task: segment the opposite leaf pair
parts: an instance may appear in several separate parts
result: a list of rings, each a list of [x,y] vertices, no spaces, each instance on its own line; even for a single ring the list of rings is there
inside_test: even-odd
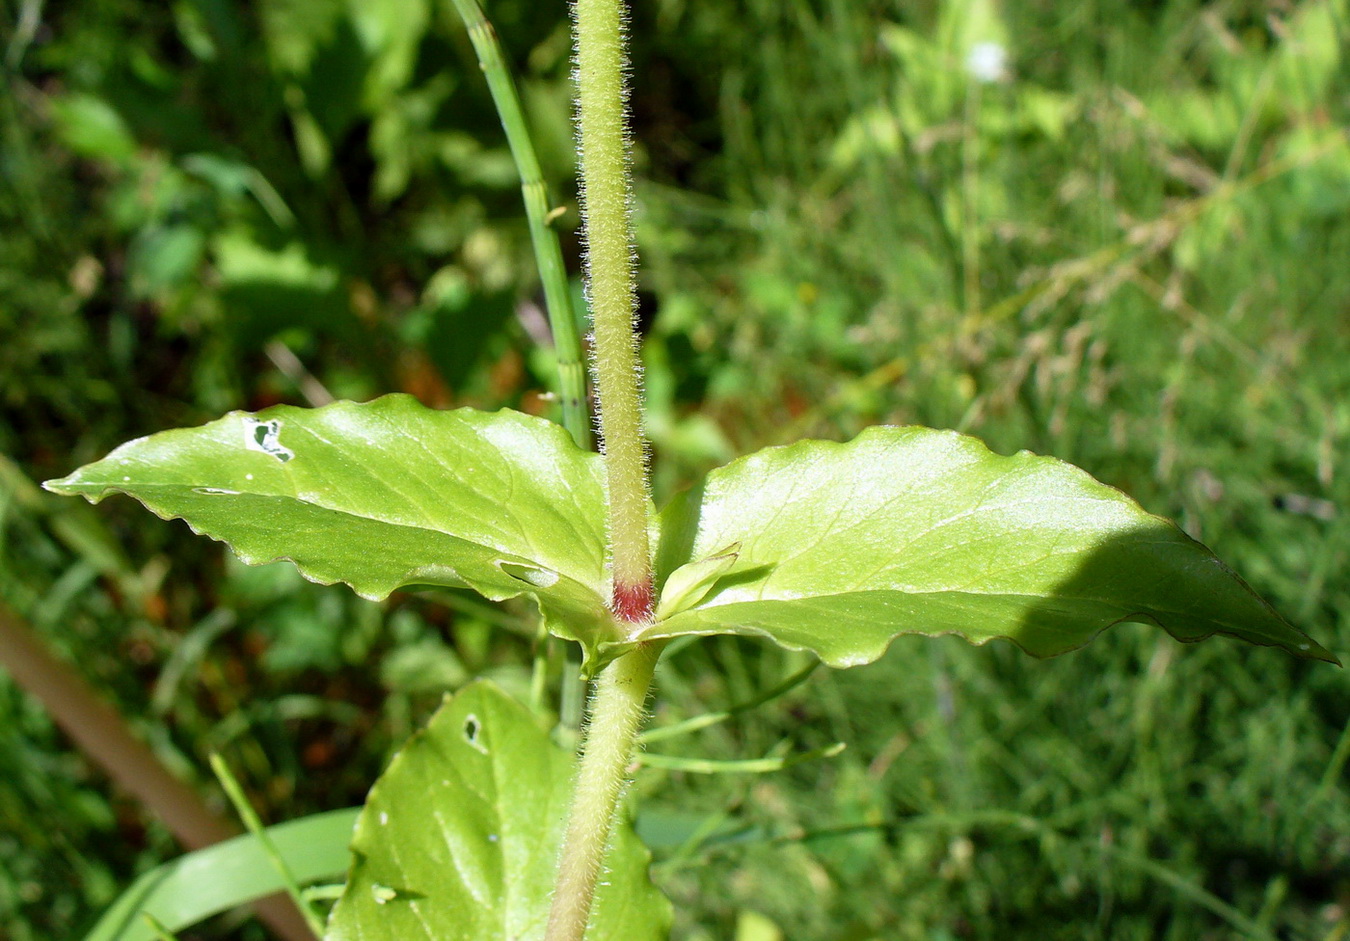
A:
[[[1131,620],[1155,623],[1185,642],[1220,633],[1335,663],[1335,657],[1286,622],[1204,546],[1070,464],[1026,453],[998,456],[972,437],[917,427],[875,427],[846,444],[807,441],[759,452],[717,469],[654,516],[657,602],[655,621],[633,636],[607,610],[605,483],[600,456],[579,449],[560,426],[518,412],[432,411],[407,395],[390,395],[365,404],[340,403],[313,410],[279,406],[254,415],[237,412],[199,428],[167,431],[128,443],[47,488],[97,501],[114,491],[130,494],[163,518],[183,517],[194,530],[227,543],[249,564],[289,558],[311,581],[344,583],[373,600],[409,585],[467,586],[496,601],[526,593],[536,599],[549,632],[582,643],[590,673],[639,641],[698,634],[735,633],[767,637],[788,648],[810,650],[834,667],[871,662],[898,633],[958,634],[977,644],[1001,636],[1039,657],[1076,649],[1110,624]]]

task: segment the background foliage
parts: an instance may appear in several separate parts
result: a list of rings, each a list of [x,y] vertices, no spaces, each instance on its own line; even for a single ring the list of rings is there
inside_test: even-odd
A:
[[[634,81],[647,383],[659,502],[695,474],[745,451],[804,435],[842,439],[877,421],[960,427],[1004,451],[1025,447],[1075,462],[1201,537],[1293,620],[1334,651],[1350,650],[1350,265],[1350,74],[1345,0],[1028,3],[660,0],[634,9]],[[405,594],[378,605],[304,583],[285,567],[244,568],[204,541],[116,500],[95,510],[32,489],[132,437],[242,408],[407,390],[427,402],[549,411],[546,336],[513,167],[469,44],[447,6],[427,0],[268,0],[5,2],[0,180],[0,599],[20,612],[120,707],[168,763],[202,784],[206,750],[223,750],[271,821],[357,803],[388,755],[449,688],[486,675],[524,694],[534,626],[529,608]],[[1350,693],[1339,671],[1220,641],[1190,649],[1131,625],[1064,659],[1039,664],[1010,649],[903,637],[878,665],[826,676],[726,725],[652,749],[730,759],[849,742],[843,755],[762,778],[647,769],[638,778],[658,882],[675,898],[678,938],[1342,938],[1350,931]],[[0,933],[16,941],[73,936],[136,872],[176,851],[167,835],[69,748],[34,702],[0,680]],[[565,5],[498,0],[487,5],[517,77],[565,233],[574,230]],[[657,724],[746,699],[802,665],[792,654],[725,638],[683,647],[658,672]],[[259,938],[258,929],[224,918],[197,937]]]

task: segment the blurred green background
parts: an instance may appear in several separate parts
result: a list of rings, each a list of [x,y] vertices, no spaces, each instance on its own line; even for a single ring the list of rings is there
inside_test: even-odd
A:
[[[644,0],[632,10],[633,95],[646,381],[658,503],[707,469],[749,450],[806,436],[845,439],[870,423],[922,423],[970,431],[1004,452],[1026,447],[1074,461],[1207,542],[1293,621],[1343,657],[1350,651],[1350,17],[1345,0],[993,2],[989,0]],[[0,599],[46,636],[172,766],[224,809],[203,758],[222,750],[269,822],[357,803],[396,745],[427,716],[442,692],[483,674],[524,691],[534,628],[530,609],[406,593],[378,605],[305,583],[284,566],[246,569],[214,545],[118,499],[94,509],[34,489],[129,438],[241,409],[406,391],[435,406],[513,407],[550,415],[551,358],[515,171],[480,71],[448,0],[4,0],[0,25]],[[826,676],[716,730],[659,745],[667,753],[741,759],[847,741],[843,755],[765,777],[643,770],[637,784],[657,881],[676,901],[678,939],[1350,939],[1350,686],[1343,671],[1220,639],[1191,649],[1131,624],[1058,661],[1035,662],[1009,647],[903,637],[879,664]],[[16,941],[75,937],[135,874],[177,852],[165,830],[75,751],[34,701],[0,675],[0,937]],[[487,2],[519,85],[573,273],[578,270],[565,3]],[[657,725],[744,700],[800,667],[798,656],[726,638],[684,647],[658,673]],[[258,927],[226,916],[187,938],[263,938]]]

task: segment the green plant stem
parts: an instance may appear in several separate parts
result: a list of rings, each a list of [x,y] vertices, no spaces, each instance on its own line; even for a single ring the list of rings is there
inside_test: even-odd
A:
[[[250,833],[258,840],[259,846],[280,877],[292,901],[300,911],[315,938],[322,938],[325,932],[323,921],[304,897],[298,882],[244,793],[242,788],[221,756],[213,752],[209,757],[210,765],[231,803]]]
[[[647,767],[701,774],[749,773],[753,774],[774,773],[809,761],[832,758],[843,752],[846,747],[843,742],[834,744],[787,756],[728,760],[704,759],[645,753],[638,758],[639,763]]]
[[[545,937],[547,941],[579,941],[583,939],[618,804],[625,784],[654,671],[663,643],[643,644],[610,663],[599,675],[591,703],[590,717],[563,845],[558,878]]]
[[[546,706],[549,642],[549,636],[542,620],[535,638],[532,662],[529,704],[530,708],[537,716],[544,714]]]
[[[612,607],[620,620],[639,625],[650,621],[652,602],[652,569],[647,530],[648,518],[645,449],[642,432],[636,335],[634,329],[635,289],[634,258],[630,217],[631,189],[626,128],[622,0],[579,0],[574,4],[579,137],[588,295],[594,326],[593,357],[609,491],[609,527],[613,581]]]
[[[695,732],[722,722],[749,711],[784,694],[804,682],[820,665],[820,661],[814,661],[775,686],[758,694],[746,701],[737,704],[724,711],[708,713],[671,725],[647,731],[638,736],[640,744],[646,745],[652,742]]]
[[[964,315],[969,319],[978,318],[981,310],[980,281],[979,177],[978,156],[979,137],[978,124],[982,93],[982,82],[971,76],[968,80],[962,131],[962,224],[961,232],[962,254],[962,283],[961,302]]]
[[[626,131],[622,0],[579,0],[573,5],[587,287],[594,327],[593,356],[608,485],[609,538],[613,580],[611,606],[617,620],[631,632],[650,622],[653,608],[652,567],[648,537],[648,500],[634,316],[635,298],[634,252],[630,219],[631,187]],[[582,941],[636,741],[661,644],[646,643],[615,659],[603,671],[596,682],[558,870],[545,941]]]
[[[590,450],[591,442],[586,395],[586,380],[578,328],[572,307],[567,277],[557,235],[548,223],[555,214],[550,207],[547,190],[514,84],[506,67],[495,32],[476,0],[453,0],[453,4],[467,31],[486,79],[519,174],[536,263],[541,278],[557,361],[563,423],[580,447]]]

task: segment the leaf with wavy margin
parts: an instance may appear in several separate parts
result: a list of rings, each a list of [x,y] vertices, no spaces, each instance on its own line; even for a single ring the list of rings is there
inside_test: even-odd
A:
[[[82,495],[95,503],[112,493],[128,493],[162,518],[183,518],[193,530],[226,543],[249,565],[289,558],[307,579],[326,584],[343,581],[364,597],[379,600],[400,587],[413,585],[468,586],[496,601],[527,593],[537,599],[550,632],[592,645],[619,637],[605,602],[609,595],[605,561],[605,483],[599,456],[579,449],[562,428],[546,420],[511,411],[432,410],[406,395],[389,395],[364,404],[341,402],[312,410],[280,405],[255,414],[235,412],[199,428],[175,429],[128,442],[99,461],[43,485],[56,493]]]
[[[841,667],[875,661],[899,633],[957,634],[976,644],[1004,637],[1035,656],[1048,657],[1080,647],[1103,629],[1125,620],[1157,624],[1183,642],[1224,634],[1256,644],[1279,646],[1298,656],[1338,662],[1329,652],[1287,622],[1205,547],[1128,497],[1065,462],[1024,452],[1002,457],[971,436],[919,427],[874,427],[845,445],[811,440],[758,452],[711,472],[701,485],[677,498],[661,514],[657,578],[669,585],[685,585],[691,566],[701,574],[731,545],[739,544],[734,563],[716,571],[716,582],[643,632],[644,639],[722,633],[762,635],[790,648],[812,650],[830,665]]]

